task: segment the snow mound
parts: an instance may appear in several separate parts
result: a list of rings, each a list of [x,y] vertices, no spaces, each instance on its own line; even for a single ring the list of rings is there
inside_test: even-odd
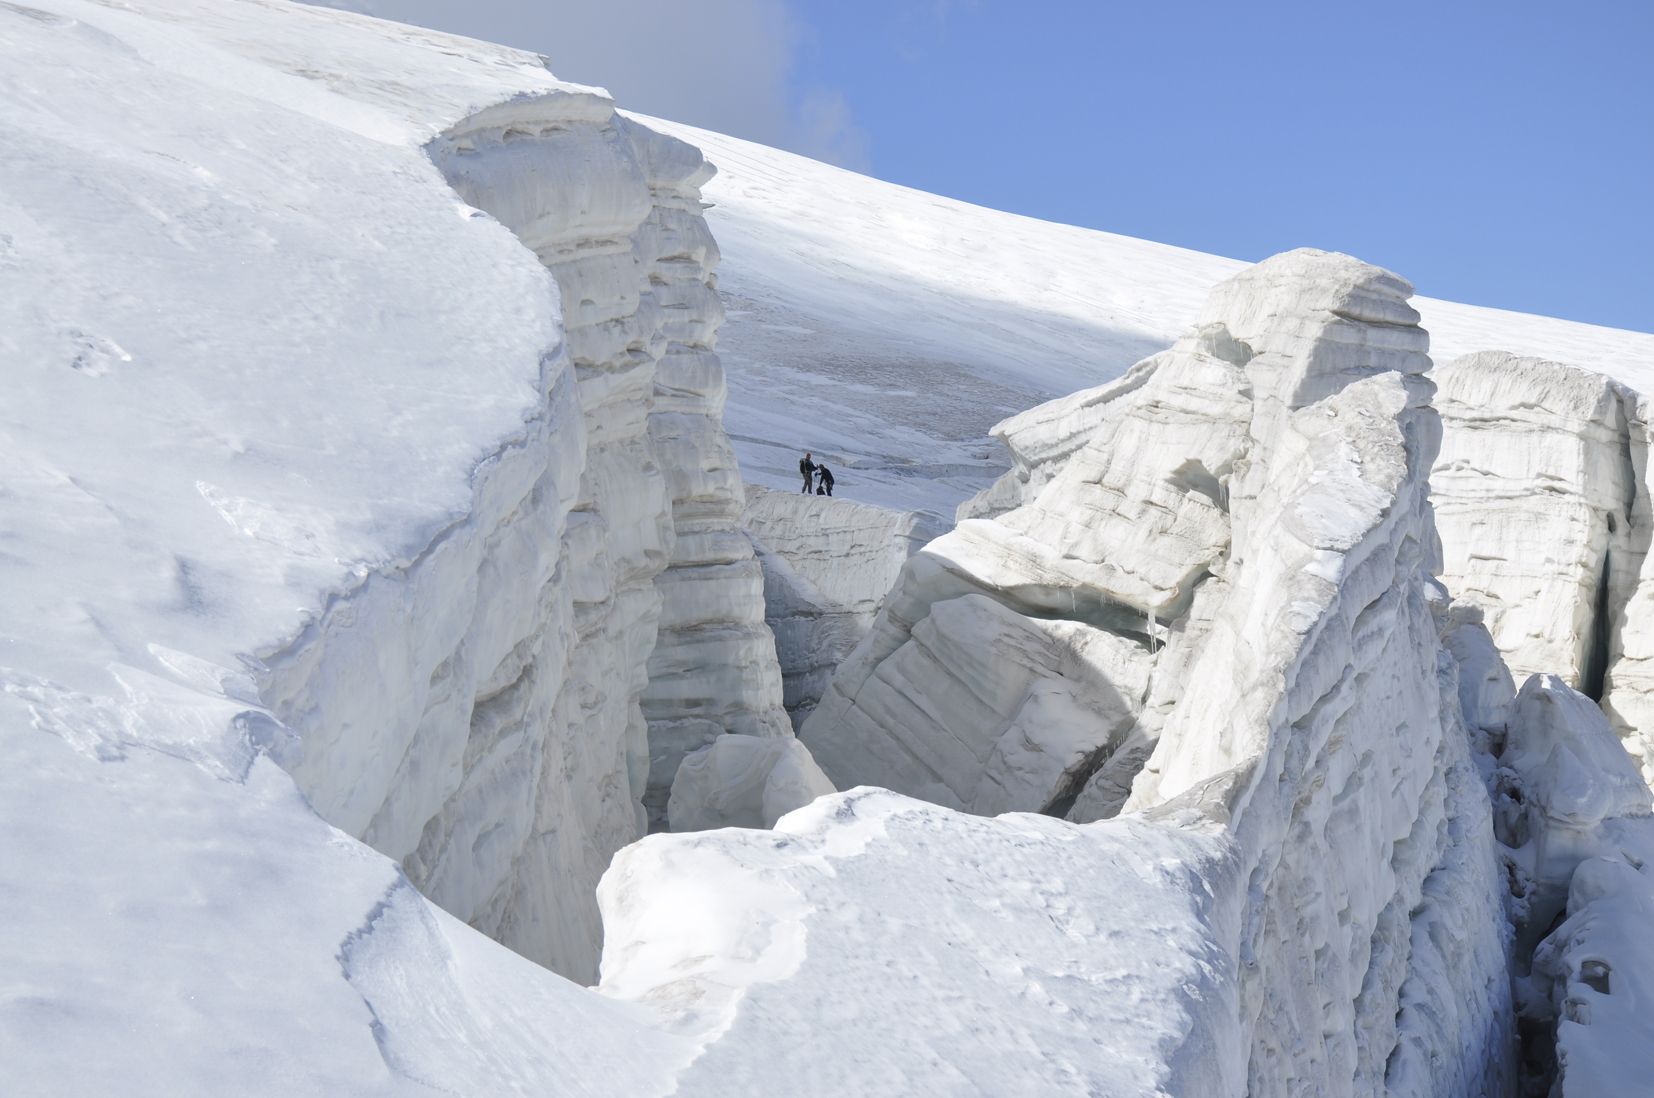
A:
[[[668,812],[673,832],[708,830],[721,827],[772,828],[780,817],[836,790],[817,767],[805,746],[793,737],[767,738],[727,735],[684,757],[672,784]]]

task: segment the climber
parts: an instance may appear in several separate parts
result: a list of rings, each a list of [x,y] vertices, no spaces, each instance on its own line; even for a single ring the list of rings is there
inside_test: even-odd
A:
[[[816,468],[819,480],[819,485],[817,489],[817,494],[822,494],[831,497],[834,483],[833,476],[829,469],[823,464],[818,464]]]
[[[808,451],[800,461],[799,467],[803,477],[803,483],[802,492],[806,494],[810,493],[812,489],[812,475],[817,467],[812,460],[812,456]]]

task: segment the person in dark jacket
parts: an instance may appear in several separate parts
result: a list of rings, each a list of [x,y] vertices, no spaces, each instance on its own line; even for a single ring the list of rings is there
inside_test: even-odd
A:
[[[807,452],[800,462],[799,466],[803,479],[802,493],[809,494],[813,488],[812,476],[817,467],[813,462],[811,453]]]
[[[819,486],[816,493],[831,497],[834,483],[833,476],[829,469],[823,464],[818,464],[816,468]]]

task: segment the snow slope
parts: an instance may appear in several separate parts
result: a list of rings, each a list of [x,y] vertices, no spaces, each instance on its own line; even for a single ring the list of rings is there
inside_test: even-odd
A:
[[[791,154],[696,128],[650,118],[648,124],[698,145],[720,171],[703,192],[715,206],[706,216],[725,253],[718,282],[730,311],[719,344],[729,369],[730,397],[724,418],[748,480],[795,491],[797,452],[806,448],[844,465],[838,495],[901,509],[929,508],[947,514],[1007,466],[1003,451],[986,434],[992,424],[1032,405],[1119,377],[1132,363],[1169,346],[1190,328],[1211,287],[1247,263],[1093,230],[1038,221],[890,184]],[[1654,391],[1654,336],[1421,297],[1414,299],[1438,363],[1475,350],[1502,349],[1604,372],[1643,392]]]

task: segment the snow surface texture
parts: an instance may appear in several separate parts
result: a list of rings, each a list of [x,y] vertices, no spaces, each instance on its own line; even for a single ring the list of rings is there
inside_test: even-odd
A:
[[[988,433],[993,423],[1043,402],[1116,379],[1143,357],[1167,349],[1190,329],[1213,286],[1239,272],[1247,263],[1098,231],[1038,221],[898,186],[710,131],[649,118],[648,125],[697,145],[720,170],[705,188],[709,223],[725,254],[718,285],[730,311],[719,346],[731,374],[726,423],[748,482],[797,492],[795,465],[804,448],[821,455],[836,472],[838,496],[897,509],[949,513],[1004,470],[1006,454]],[[1438,363],[1491,347],[1606,373],[1642,392],[1654,392],[1654,336],[1420,297],[1414,299]]]
[[[782,1092],[803,1095],[1005,1094],[1239,1095],[1244,1088],[1234,968],[1220,941],[1238,885],[1231,844],[1223,834],[1130,818],[1083,829],[1038,816],[970,817],[877,789],[829,796],[781,820],[773,832],[734,830],[649,838],[622,851],[599,887],[606,925],[602,991],[657,1010],[670,1032],[705,1048],[678,1080],[678,1096]]]
[[[941,516],[927,512],[900,512],[857,502],[748,485],[744,527],[753,538],[764,573],[766,612],[783,675],[785,705],[796,730],[813,709],[835,668],[871,627],[877,611],[910,555],[952,526]]]
[[[1105,765],[1119,748],[1150,755],[1124,807],[1221,822],[1240,859],[1226,950],[1236,960],[1243,1037],[1234,1055],[1252,1093],[1475,1093],[1513,1078],[1501,897],[1488,804],[1458,705],[1457,664],[1437,643],[1438,554],[1426,479],[1440,439],[1423,333],[1403,279],[1346,257],[1300,249],[1260,264],[1216,288],[1191,335],[1106,388],[1023,420],[1044,448],[1007,438],[1019,464],[979,500],[1023,499],[996,517],[969,519],[910,559],[871,633],[840,669],[800,735],[839,787],[866,781],[974,812],[1073,811],[1080,820],[1117,811],[1093,786],[1130,781]]]

